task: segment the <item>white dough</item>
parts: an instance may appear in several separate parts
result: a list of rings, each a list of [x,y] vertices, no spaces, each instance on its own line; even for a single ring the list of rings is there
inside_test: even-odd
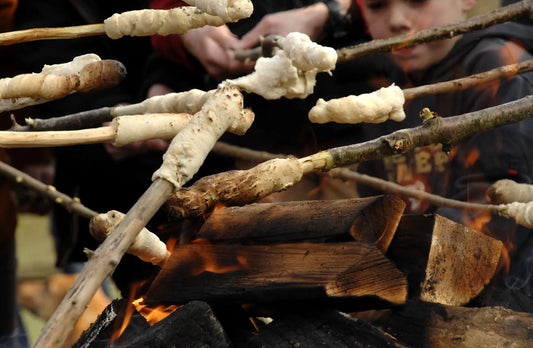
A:
[[[363,94],[356,96],[353,95],[341,98],[326,101],[319,99],[316,104],[309,112],[309,119],[314,123],[322,123],[332,122],[354,124],[363,122],[370,123],[381,123],[391,119],[398,122],[405,119],[405,114],[403,108],[405,100],[403,91],[394,84],[388,87],[384,87],[371,93]]]

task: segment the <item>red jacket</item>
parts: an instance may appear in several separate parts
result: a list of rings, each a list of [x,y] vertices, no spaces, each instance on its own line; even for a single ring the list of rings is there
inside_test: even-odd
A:
[[[176,34],[166,36],[156,35],[151,36],[151,42],[156,52],[165,58],[178,64],[190,69],[194,69],[189,59],[180,36]],[[150,0],[150,9],[169,9],[184,6],[188,6],[188,4],[180,0]]]

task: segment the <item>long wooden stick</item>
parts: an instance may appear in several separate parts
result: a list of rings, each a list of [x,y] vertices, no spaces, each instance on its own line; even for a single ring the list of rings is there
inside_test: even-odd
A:
[[[447,39],[473,31],[480,30],[493,25],[521,18],[533,17],[533,0],[523,0],[523,1],[493,10],[488,13],[476,16],[459,23],[445,25],[420,31],[414,34],[406,34],[387,39],[375,40],[349,47],[342,48],[337,50],[338,58],[338,63],[376,54],[390,51],[394,49],[410,47],[435,40]]]
[[[105,34],[105,30],[103,22],[102,23],[94,24],[75,26],[54,28],[39,28],[22,30],[2,33],[0,35],[0,46],[11,45],[17,43],[43,40],[62,39],[71,39]]]
[[[505,125],[518,122],[533,116],[533,96],[529,96],[516,101],[462,115],[451,117],[430,119],[418,127],[400,130],[373,140],[362,143],[329,149],[297,160],[302,167],[303,174],[326,171],[370,160],[380,159],[395,154],[404,153],[417,147],[436,143],[453,144],[463,138]],[[170,197],[168,209],[174,217],[201,216],[220,202],[226,205],[240,205],[252,203],[272,193],[285,188],[299,181],[301,177],[293,176],[292,183],[284,182],[283,186],[270,184],[276,176],[283,176],[280,172],[283,167],[279,162],[267,167],[268,161],[246,171],[235,171],[222,173],[203,178],[188,188],[177,191]],[[261,151],[257,156],[261,159],[272,156]],[[227,145],[219,149],[227,153],[233,149]],[[285,161],[289,164],[294,159]],[[284,173],[283,177],[289,176]]]

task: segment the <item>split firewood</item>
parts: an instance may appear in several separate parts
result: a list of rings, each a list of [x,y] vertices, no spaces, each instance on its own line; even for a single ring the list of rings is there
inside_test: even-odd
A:
[[[19,109],[24,107],[62,98],[74,92],[87,92],[117,86],[126,75],[126,69],[120,62],[113,60],[101,60],[97,55],[88,54],[76,57],[73,61],[67,63],[48,66],[44,66],[41,73],[23,74],[10,78],[0,79],[0,111]]]
[[[464,305],[477,296],[493,278],[498,268],[504,244],[492,237],[446,218],[438,215],[408,215],[402,217],[399,224],[394,237],[386,254],[407,277],[409,286],[409,297],[437,303],[455,305]]]
[[[226,9],[221,8],[219,4],[212,6],[206,6],[210,9],[216,8],[226,19],[206,13],[193,6],[186,6],[165,10],[146,9],[117,13],[104,20],[104,23],[56,28],[39,28],[8,32],[0,34],[0,45],[9,45],[24,42],[57,39],[70,39],[104,34],[113,39],[118,39],[124,36],[142,36],[178,34],[183,34],[191,29],[202,27],[206,25],[219,26],[249,17],[254,10],[251,1],[241,0],[236,7],[231,3],[225,3],[230,6]]]
[[[436,215],[428,261],[426,268],[426,275],[421,287],[420,299],[425,301],[451,305],[464,305],[479,294],[492,278],[497,268],[503,247],[502,242],[496,239],[440,216]]]
[[[241,93],[235,88],[228,87],[219,89],[206,102],[199,112],[195,114],[185,129],[179,133],[172,141],[163,158],[163,163],[160,169],[154,173],[152,184],[134,205],[104,242],[95,250],[92,256],[85,265],[78,278],[61,303],[50,320],[46,324],[36,342],[34,347],[43,347],[58,346],[62,344],[72,329],[72,324],[80,317],[89,301],[97,290],[118,264],[123,255],[134,241],[138,234],[158,210],[172,192],[179,189],[183,184],[187,182],[198,169],[218,138],[232,125],[236,126],[241,119],[243,108],[243,98]]]
[[[128,253],[135,255],[144,261],[149,262],[155,265],[163,265],[169,257],[170,253],[167,249],[165,244],[156,235],[144,227],[138,234],[131,246],[128,249]],[[115,210],[112,210],[104,214],[98,214],[92,218],[89,225],[91,234],[97,240],[102,241],[106,239],[117,225],[124,217],[126,215]]]
[[[390,51],[394,49],[405,48],[436,40],[447,39],[473,31],[480,30],[493,25],[521,18],[529,18],[533,17],[533,4],[531,0],[524,0],[513,4],[495,9],[485,14],[479,15],[458,23],[445,25],[420,31],[414,34],[410,33],[386,39],[376,40],[371,41],[350,47],[346,47],[338,50],[338,63],[380,53]]]
[[[205,239],[211,242],[238,243],[246,241],[269,242],[304,240],[320,240],[352,236],[355,240],[373,243],[385,253],[393,237],[406,204],[398,197],[390,195],[376,197],[313,201],[306,201],[267,203],[257,203],[239,207],[230,207],[214,210],[202,225],[196,237],[200,239]]]
[[[325,123],[330,122],[354,124],[363,122],[370,123],[381,123],[390,119],[398,122],[404,120],[405,116],[403,108],[405,101],[425,96],[463,90],[481,84],[513,76],[519,73],[533,71],[533,61],[529,60],[496,68],[488,71],[453,80],[422,86],[402,90],[393,84],[373,92],[359,95],[352,95],[327,101],[321,98],[317,102],[315,106],[309,111],[309,120],[314,123]]]
[[[335,68],[337,56],[333,48],[319,45],[311,41],[307,35],[300,33],[294,32],[280,39],[280,48],[273,57],[262,57],[257,60],[254,70],[251,74],[234,79],[225,80],[221,85],[236,86],[244,91],[260,95],[267,99],[278,99],[282,97],[291,98],[304,98],[312,94],[316,81],[316,75],[320,72],[329,72]]]
[[[182,244],[173,250],[169,259],[149,288],[145,298],[147,304],[156,303],[183,304],[190,300],[221,301],[226,304],[230,302],[246,303],[250,301],[259,302],[267,294],[266,301],[316,299],[332,298],[355,299],[366,296],[373,296],[393,304],[405,303],[407,296],[407,284],[403,274],[383,254],[378,248],[370,243],[352,241],[343,243],[300,243],[257,245],[212,244],[204,243]]]
[[[336,168],[407,152],[418,147],[438,143],[445,145],[453,145],[463,138],[508,124],[515,123],[533,116],[533,95],[512,102],[474,112],[452,117],[428,119],[423,125],[409,129],[400,130],[363,143],[328,149],[300,159],[275,159],[260,164],[246,171],[233,171],[212,175],[204,178],[187,188],[176,191],[169,201],[174,201],[178,207],[176,216],[198,216],[213,208],[217,202],[222,202],[226,205],[242,205],[254,202],[277,190],[282,190],[301,180],[302,175],[314,172],[327,171]],[[283,185],[273,185],[274,181],[283,182]]]
[[[504,204],[516,202],[520,202],[525,203],[533,201],[533,185],[526,184],[522,183],[518,183],[512,180],[508,179],[497,180],[487,191],[487,202],[494,204]]]

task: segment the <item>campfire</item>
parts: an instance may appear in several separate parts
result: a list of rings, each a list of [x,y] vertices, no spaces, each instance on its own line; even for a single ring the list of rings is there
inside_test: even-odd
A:
[[[311,94],[317,73],[334,71],[335,63],[450,36],[531,14],[531,1],[526,1],[490,15],[392,40],[379,40],[335,51],[296,34],[277,39],[278,53],[258,64],[255,73],[233,80],[228,80],[212,91],[194,90],[150,98],[138,104],[104,108],[48,120],[28,119],[26,125],[14,124],[11,130],[0,132],[1,147],[64,146],[107,141],[119,146],[140,140],[161,137],[172,140],[150,187],[128,212],[94,212],[78,201],[1,162],[0,170],[15,181],[35,189],[91,221],[91,234],[102,243],[91,255],[82,272],[40,336],[36,347],[61,345],[98,288],[127,252],[160,267],[158,273],[129,298],[116,300],[103,311],[97,321],[79,338],[76,347],[159,347],[172,345],[229,347],[302,346],[476,346],[531,345],[532,302],[502,285],[512,245],[501,243],[501,238],[483,233],[485,224],[495,215],[514,220],[520,225],[532,228],[529,189],[499,182],[488,193],[491,205],[453,201],[410,190],[341,167],[407,152],[424,145],[439,144],[449,147],[464,137],[532,117],[533,97],[454,117],[439,117],[434,110],[424,109],[420,127],[399,131],[363,143],[328,149],[302,158],[254,151],[217,142],[225,131],[242,136],[254,123],[254,111],[244,108],[242,90],[271,100],[285,96],[304,98]],[[366,123],[403,120],[403,102],[422,96],[463,89],[533,70],[531,60],[455,80],[403,90],[393,85],[368,94],[318,102],[309,112],[311,122]],[[11,110],[118,84],[125,74],[122,64],[91,55],[35,73],[0,80],[0,108]],[[223,24],[251,16],[251,2],[242,0],[220,7],[197,1],[181,9],[117,14],[100,24],[79,28],[73,37],[105,34],[111,38],[185,32],[197,26]],[[386,194],[350,199],[266,201],[271,194],[292,189],[306,174],[338,177],[385,190]],[[261,162],[254,167],[207,176],[184,188],[211,151]],[[466,211],[463,224],[440,215],[406,215],[404,196]],[[46,39],[73,31],[68,28],[0,34],[0,44]],[[171,222],[165,228],[166,239],[144,227],[157,211],[164,211]],[[509,191],[515,189],[526,197],[519,203]],[[52,79],[62,90],[49,90]],[[142,19],[143,25],[129,25]],[[522,307],[508,304],[517,300]]]

